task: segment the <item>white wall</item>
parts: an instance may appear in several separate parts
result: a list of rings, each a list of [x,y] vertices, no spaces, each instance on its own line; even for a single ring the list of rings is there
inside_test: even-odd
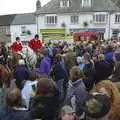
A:
[[[27,36],[25,39],[29,37],[31,38],[34,37],[35,34],[37,34],[37,25],[35,24],[32,24],[28,25],[11,25],[10,29],[11,31],[11,42],[14,42],[16,37],[18,36],[19,37],[22,39],[24,39],[21,35],[21,27],[24,26],[26,27],[26,30],[30,30],[32,34],[31,36]]]
[[[111,15],[111,37],[112,35],[112,31],[115,29],[119,29],[120,31],[120,23],[115,23],[115,19],[116,13],[115,13]],[[117,14],[118,14],[118,13],[117,12]],[[120,13],[119,12],[119,14],[120,14]]]
[[[107,13],[108,15],[107,23],[103,24],[94,24],[93,21],[93,17],[94,13],[90,12],[92,13],[88,12],[90,13],[79,13],[75,15],[77,15],[79,15],[79,23],[74,25],[72,24],[71,23],[70,19],[71,15],[74,15],[74,14],[70,13],[72,14],[68,13],[70,14],[57,14],[58,18],[58,24],[56,25],[49,26],[45,24],[44,20],[45,16],[46,15],[40,15],[38,18],[38,29],[41,30],[39,29],[54,28],[60,28],[62,23],[64,22],[66,24],[67,28],[67,32],[69,32],[69,29],[74,28],[82,29],[84,28],[83,24],[85,21],[90,25],[86,28],[90,29],[88,28],[104,28],[106,29],[104,38],[107,39],[112,36],[112,29],[120,29],[120,24],[115,24],[115,13],[111,15],[110,14],[106,12],[101,12],[103,13]]]

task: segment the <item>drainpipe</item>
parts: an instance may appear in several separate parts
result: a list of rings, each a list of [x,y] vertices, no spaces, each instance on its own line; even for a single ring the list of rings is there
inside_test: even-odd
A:
[[[111,15],[112,15],[114,11],[110,11],[109,14],[109,25],[108,36],[109,40],[111,36],[111,34],[110,36],[111,32]]]
[[[109,13],[109,26],[108,35],[108,39],[110,39],[110,35],[111,27],[111,13]]]
[[[39,36],[39,21],[38,23],[39,19],[38,21],[38,15],[36,16],[37,20],[37,33]]]

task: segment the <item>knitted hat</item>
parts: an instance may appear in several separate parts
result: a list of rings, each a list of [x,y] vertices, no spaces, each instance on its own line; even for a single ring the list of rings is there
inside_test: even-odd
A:
[[[68,114],[75,113],[75,112],[72,107],[68,106],[70,105],[66,105],[62,107],[61,112],[67,113]]]
[[[111,104],[109,98],[106,96],[101,94],[98,94],[94,95],[89,95],[85,103],[85,105],[84,110],[86,114],[90,117],[95,118],[101,118],[105,116],[109,111],[111,107]]]
[[[83,57],[77,57],[77,63],[79,64],[83,62]]]
[[[20,59],[18,63],[20,64],[18,65],[25,65],[25,61],[22,59]]]

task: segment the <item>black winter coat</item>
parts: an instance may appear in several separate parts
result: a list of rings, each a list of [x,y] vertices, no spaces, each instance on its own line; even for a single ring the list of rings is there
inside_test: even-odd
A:
[[[101,81],[102,80],[106,80],[111,74],[111,67],[109,63],[107,61],[103,60],[104,61],[101,61],[95,64],[95,83],[97,83]]]
[[[30,106],[30,110],[32,115],[34,119],[39,119],[41,118],[43,120],[54,120],[55,116],[56,116],[59,104],[58,99],[58,97],[54,97],[53,95],[53,97],[43,96],[38,96],[34,97],[31,101]]]
[[[0,108],[0,120],[33,120],[32,117],[30,113],[24,110],[17,110],[10,108]]]

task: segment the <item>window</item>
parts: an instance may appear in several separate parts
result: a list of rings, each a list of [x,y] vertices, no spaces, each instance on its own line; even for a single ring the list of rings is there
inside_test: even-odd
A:
[[[2,26],[1,28],[1,32],[4,33],[5,33],[5,26]]]
[[[82,0],[82,7],[91,7],[92,3],[91,0]]]
[[[104,40],[104,33],[99,33],[99,40]]]
[[[118,35],[120,31],[118,30],[120,29],[114,29],[112,32],[112,38],[118,38]]]
[[[71,16],[71,24],[78,24],[79,20],[79,16]]]
[[[22,26],[21,29],[22,34],[25,34],[26,32],[26,27],[24,26]]]
[[[57,16],[46,16],[46,24],[57,24]]]
[[[107,21],[107,14],[95,14],[93,17],[94,23],[106,23]]]
[[[60,7],[69,7],[70,5],[70,1],[68,0],[61,0],[60,3]]]
[[[118,15],[115,15],[115,23],[120,23],[120,14],[116,14]]]
[[[6,30],[6,34],[10,34],[10,29],[7,25]]]

